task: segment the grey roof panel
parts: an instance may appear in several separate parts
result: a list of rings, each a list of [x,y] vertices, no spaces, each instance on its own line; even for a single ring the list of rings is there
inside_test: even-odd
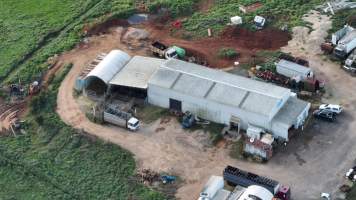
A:
[[[245,101],[243,103],[241,107],[243,109],[251,112],[258,113],[263,115],[268,116],[271,112],[278,104],[278,103],[282,102],[282,100],[277,98],[270,97],[257,93],[250,93],[247,97]]]
[[[228,85],[252,92],[260,93],[269,96],[279,98],[283,97],[286,93],[291,91],[288,89],[254,80],[240,76],[238,76],[222,71],[191,63],[175,59],[171,59],[166,61],[162,66],[168,68],[187,74],[191,74],[198,77],[211,80],[215,82],[219,82]]]
[[[302,113],[309,104],[308,102],[301,100],[295,97],[292,97],[287,100],[287,101],[280,111],[279,111],[273,119],[272,122],[277,122],[281,123],[286,124],[289,126],[293,125],[298,116]]]
[[[195,76],[184,74],[182,74],[179,78],[179,79],[175,84],[172,89],[176,91],[184,93],[198,97],[204,97],[209,90],[211,86],[215,83],[209,80],[199,78]]]
[[[157,70],[149,81],[150,84],[157,85],[164,88],[171,88],[173,84],[177,79],[181,73],[168,69],[161,68]]]
[[[247,91],[234,87],[230,86],[227,86],[223,84],[217,83],[206,98],[217,102],[226,104],[238,107],[248,93]]]
[[[134,56],[119,73],[118,72],[110,82],[110,84],[114,85],[118,85],[131,87],[140,88],[146,89],[148,85],[148,82],[151,77],[156,70],[163,64],[164,60],[155,58],[146,57],[138,56]]]
[[[311,71],[313,71],[310,68],[300,65],[296,63],[292,62],[282,59],[277,63],[277,66],[285,68],[293,71],[303,73],[301,74],[306,74],[310,72]]]
[[[341,39],[340,39],[338,43],[341,44],[346,44],[355,39],[356,37],[356,29],[353,30],[348,33]]]

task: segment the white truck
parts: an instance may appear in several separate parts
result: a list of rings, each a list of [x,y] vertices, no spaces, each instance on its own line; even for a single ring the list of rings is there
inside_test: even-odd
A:
[[[356,49],[353,50],[353,51],[348,57],[345,61],[343,67],[346,71],[349,71],[352,75],[356,75]]]
[[[258,16],[255,16],[254,21],[255,26],[257,30],[260,30],[264,28],[266,20],[264,17],[260,16],[256,15]]]
[[[131,131],[137,131],[140,127],[140,121],[129,113],[117,110],[111,108],[107,108],[104,112],[103,117],[104,121],[122,127],[126,128]]]
[[[348,54],[356,48],[356,29],[353,29],[355,28],[348,26],[346,26],[342,29],[341,29],[332,35],[332,43],[336,46],[334,50],[334,54],[338,57],[342,58],[346,58]]]
[[[211,176],[206,184],[203,189],[198,200],[213,200],[214,196],[216,195],[219,190],[223,189],[224,185],[224,181],[223,177],[219,176]]]

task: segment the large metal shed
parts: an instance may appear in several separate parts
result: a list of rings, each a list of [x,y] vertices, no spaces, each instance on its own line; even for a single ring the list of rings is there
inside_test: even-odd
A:
[[[288,89],[238,76],[221,71],[210,69],[206,67],[174,59],[170,59],[163,64],[155,73],[149,81],[148,90],[148,102],[154,105],[183,112],[189,111],[201,117],[218,123],[229,124],[237,121],[242,129],[247,129],[249,125],[260,127],[268,131],[272,131],[272,120],[285,104],[293,93]],[[290,127],[287,128],[281,127],[280,132],[287,131]],[[285,135],[279,136],[287,140]]]

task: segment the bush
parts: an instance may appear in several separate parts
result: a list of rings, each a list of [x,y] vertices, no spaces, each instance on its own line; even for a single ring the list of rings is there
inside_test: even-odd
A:
[[[219,50],[218,55],[220,58],[224,58],[231,59],[236,58],[238,56],[238,52],[234,49],[230,48],[223,48]]]
[[[163,7],[164,8],[168,8],[173,17],[185,16],[190,15],[193,13],[195,5],[197,2],[197,0],[173,0],[175,1],[169,0],[158,0],[151,4],[150,4],[149,8],[150,12],[156,12],[159,8]]]

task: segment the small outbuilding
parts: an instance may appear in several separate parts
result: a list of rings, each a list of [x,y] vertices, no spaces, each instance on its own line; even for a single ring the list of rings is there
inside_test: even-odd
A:
[[[287,77],[292,78],[300,77],[300,79],[304,80],[308,78],[312,78],[314,75],[313,76],[313,71],[309,68],[299,64],[282,59],[277,63],[276,64],[276,72]]]

